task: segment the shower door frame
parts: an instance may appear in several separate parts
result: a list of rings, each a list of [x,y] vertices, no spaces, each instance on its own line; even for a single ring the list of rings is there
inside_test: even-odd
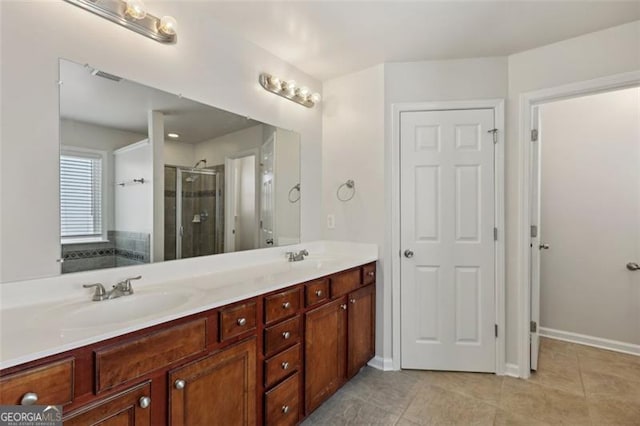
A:
[[[184,167],[176,167],[176,255],[175,260],[182,259],[182,239],[184,232],[184,228],[182,224],[183,219],[182,202],[182,196],[183,181],[182,177],[183,173],[187,173],[205,175],[211,175],[215,176],[215,189],[214,229],[219,239],[220,227],[220,204],[219,200],[220,196],[220,185],[219,172],[213,170],[201,169],[196,170]]]

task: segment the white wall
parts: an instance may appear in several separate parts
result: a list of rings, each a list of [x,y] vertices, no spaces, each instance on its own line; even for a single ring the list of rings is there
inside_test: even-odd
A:
[[[548,328],[640,345],[640,275],[625,269],[626,262],[639,261],[640,251],[640,87],[545,104],[540,109],[541,131],[541,241],[550,244],[551,249],[541,252],[541,281],[540,326]]]
[[[507,317],[507,362],[517,364],[518,360],[517,334],[519,325],[523,330],[526,325],[518,322],[518,308],[519,292],[523,285],[519,280],[518,272],[523,262],[519,257],[520,238],[519,231],[523,225],[519,223],[520,205],[520,182],[524,173],[520,150],[524,142],[519,141],[519,100],[522,93],[640,69],[640,20],[635,22],[592,33],[528,51],[509,56],[509,96],[507,104],[507,142],[505,147],[506,175],[506,249]]]
[[[271,54],[225,29],[210,19],[203,19],[197,1],[186,7],[181,1],[153,2],[148,6],[154,15],[174,15],[181,26],[176,45],[160,44],[63,1],[52,0],[33,2],[0,2],[2,85],[1,171],[2,215],[0,226],[0,282],[59,274],[58,213],[58,175],[58,59],[62,57],[80,63],[85,63],[132,80],[281,127],[301,133],[302,159],[302,184],[311,193],[321,193],[321,165],[317,160],[321,154],[321,108],[308,109],[267,92],[258,85],[258,74],[265,71],[301,82],[322,93],[322,84]],[[308,197],[302,204],[302,238],[307,241],[320,238],[320,198]]]
[[[113,151],[133,143],[138,142],[146,138],[146,135],[106,127],[78,121],[63,119],[60,123],[60,145],[88,148],[101,150],[107,152],[107,164],[105,168],[106,173],[105,177],[106,181],[106,212],[105,225],[107,230],[114,230],[114,179]]]
[[[207,159],[207,166],[211,166],[224,164],[226,157],[237,153],[259,148],[263,141],[263,125],[260,124],[215,138],[207,141],[204,141],[194,145],[195,163],[201,159]]]
[[[153,203],[153,155],[151,143],[147,140],[120,150],[114,153],[116,187],[115,192],[115,229],[119,231],[153,233],[153,216],[154,212]],[[146,180],[144,184],[132,183],[133,179],[142,179]],[[125,182],[125,186],[116,185],[121,182]]]
[[[193,167],[198,160],[195,160],[195,149],[193,144],[170,141],[165,139],[164,152],[165,165],[189,167]]]
[[[299,243],[300,219],[299,201],[293,203],[289,201],[289,195],[292,188],[300,182],[299,156],[300,157],[299,135],[293,132],[281,129],[276,129],[275,158],[275,229],[277,233],[274,237],[278,246]],[[295,199],[302,196],[300,192],[293,190],[290,198]]]

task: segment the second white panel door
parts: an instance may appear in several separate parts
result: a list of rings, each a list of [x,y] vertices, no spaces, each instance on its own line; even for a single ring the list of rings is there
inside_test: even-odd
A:
[[[491,130],[494,126],[494,109],[407,112],[401,114],[401,275],[401,368],[489,372],[495,372],[495,294],[494,191],[494,145]]]

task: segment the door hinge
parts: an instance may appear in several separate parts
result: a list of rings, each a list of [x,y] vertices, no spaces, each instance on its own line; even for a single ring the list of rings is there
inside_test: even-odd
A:
[[[494,241],[497,241],[498,239],[498,230],[495,226],[493,232],[494,237]]]
[[[532,129],[531,132],[531,141],[533,142],[538,141],[538,139],[539,133],[537,129]]]
[[[532,333],[536,333],[537,331],[537,322],[533,321],[531,321],[530,324],[530,332]]]
[[[538,229],[536,225],[532,225],[530,228],[530,235],[532,238],[536,238],[538,234]]]
[[[498,130],[499,129],[495,128],[487,131],[489,132],[487,133],[492,133],[493,139],[494,144],[497,144],[498,140]]]
[[[495,337],[498,337],[498,325],[496,324],[494,324],[494,327]]]

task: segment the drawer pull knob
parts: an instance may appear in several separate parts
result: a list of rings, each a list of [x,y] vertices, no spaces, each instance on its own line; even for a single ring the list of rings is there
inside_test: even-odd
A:
[[[322,290],[316,290],[315,293],[317,297],[321,297],[323,293]]]
[[[179,379],[174,382],[174,384],[175,388],[180,390],[185,388],[186,384],[185,380]]]
[[[139,399],[139,406],[144,409],[149,407],[151,403],[151,398],[148,396],[144,396]]]
[[[291,303],[287,301],[288,302],[284,302],[282,306],[284,310],[285,309],[289,309],[291,307]]]
[[[341,309],[346,310],[347,308],[347,304],[342,304],[340,305]]]
[[[288,413],[290,409],[288,405],[283,405],[282,407],[282,411],[285,415],[286,414]]]
[[[245,318],[240,318],[237,320],[237,324],[240,326],[244,326],[246,323],[247,322]]]
[[[37,393],[32,392],[28,392],[23,395],[23,396],[21,400],[21,405],[33,405],[38,401],[38,397]]]
[[[352,298],[351,300],[350,298],[350,303],[353,304],[357,303],[356,302],[356,299]]]
[[[287,370],[289,367],[289,363],[285,361],[284,363],[283,361],[281,365],[283,370]]]
[[[375,274],[375,272],[373,271],[369,271],[368,273],[368,277],[369,276],[373,277]]]
[[[282,333],[282,337],[285,339],[289,339],[291,337],[291,333],[287,331],[286,331]]]

